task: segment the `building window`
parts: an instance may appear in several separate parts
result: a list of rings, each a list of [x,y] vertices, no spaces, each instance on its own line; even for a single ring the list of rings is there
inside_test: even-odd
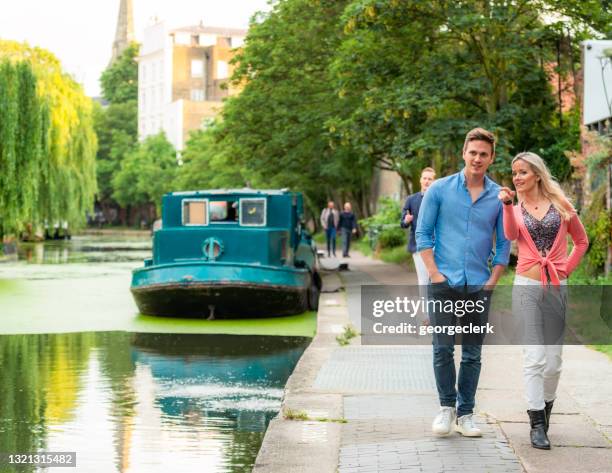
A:
[[[195,59],[191,61],[191,77],[196,78],[200,78],[204,76],[204,61],[202,60]]]
[[[219,61],[221,60],[217,61],[217,79],[224,79],[228,78],[228,63],[225,61]]]
[[[204,101],[205,99],[205,93],[203,89],[191,89],[191,101],[198,102]]]

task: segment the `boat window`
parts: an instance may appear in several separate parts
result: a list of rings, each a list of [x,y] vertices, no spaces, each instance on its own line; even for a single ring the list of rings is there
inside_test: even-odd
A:
[[[240,224],[246,226],[266,226],[266,198],[247,198],[245,199],[240,199]]]
[[[207,211],[208,209],[208,201],[205,199],[186,199],[182,201],[183,209],[183,225],[208,225]]]
[[[238,213],[237,209],[238,203],[234,201],[210,201],[209,204],[209,213],[211,222],[236,222],[238,219]]]

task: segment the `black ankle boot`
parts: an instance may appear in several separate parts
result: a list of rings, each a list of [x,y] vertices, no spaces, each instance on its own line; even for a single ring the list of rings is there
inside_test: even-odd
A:
[[[550,419],[552,408],[553,408],[554,400],[550,401],[545,401],[545,407],[546,427],[546,432],[548,432],[550,423]]]
[[[531,443],[534,448],[550,450],[550,443],[546,431],[546,417],[545,410],[527,410],[530,419],[531,431],[530,433]]]

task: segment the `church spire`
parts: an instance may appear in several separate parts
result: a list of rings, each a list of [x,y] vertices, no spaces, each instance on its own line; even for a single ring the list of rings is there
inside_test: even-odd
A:
[[[112,64],[128,46],[131,42],[135,40],[134,34],[133,15],[133,0],[120,0],[120,4],[117,22],[116,32],[112,50],[112,57],[110,63]]]

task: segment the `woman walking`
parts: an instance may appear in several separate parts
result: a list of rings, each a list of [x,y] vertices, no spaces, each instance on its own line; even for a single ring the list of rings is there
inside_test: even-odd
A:
[[[518,194],[518,205],[512,206],[515,192],[503,186],[498,197],[503,203],[504,234],[508,240],[517,240],[518,256],[512,299],[512,310],[514,317],[523,319],[525,332],[523,342],[524,373],[531,430],[530,434],[532,446],[541,449],[551,449],[547,435],[551,413],[561,372],[563,334],[567,304],[567,278],[578,265],[588,246],[588,240],[583,226],[575,210],[559,185],[552,177],[542,158],[532,152],[524,152],[517,155],[512,162],[513,183]],[[568,233],[574,245],[570,255],[567,254],[567,237]]]

